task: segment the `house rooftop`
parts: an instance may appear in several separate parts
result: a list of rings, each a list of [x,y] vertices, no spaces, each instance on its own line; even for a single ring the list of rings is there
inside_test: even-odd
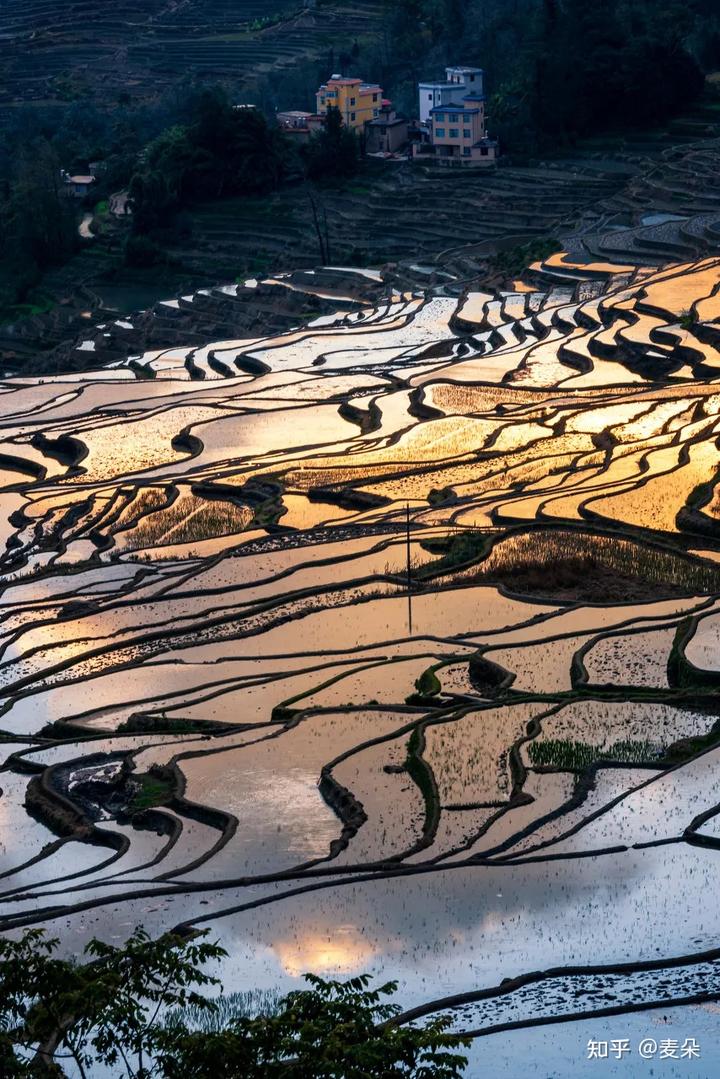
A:
[[[88,185],[95,182],[95,177],[91,175],[75,175],[68,177],[68,182],[78,185]]]
[[[367,126],[374,126],[386,128],[391,126],[406,125],[407,121],[405,117],[396,116],[392,118],[386,117],[379,117],[367,122]]]
[[[428,80],[419,82],[420,88],[435,88],[439,89],[448,88],[457,88],[457,83],[448,81],[447,77],[451,74],[474,75],[484,75],[483,69],[479,68],[459,65],[461,66],[448,66],[446,69],[446,78],[437,80]]]
[[[337,86],[360,87],[361,90],[366,90],[381,91],[381,87],[377,84],[371,84],[363,82],[361,78],[345,78],[333,76],[325,83],[320,86],[320,92],[326,90],[331,86]]]
[[[465,115],[473,115],[479,113],[479,108],[467,108],[462,104],[448,104],[434,107],[430,111],[431,114],[439,113],[454,112],[461,113]]]

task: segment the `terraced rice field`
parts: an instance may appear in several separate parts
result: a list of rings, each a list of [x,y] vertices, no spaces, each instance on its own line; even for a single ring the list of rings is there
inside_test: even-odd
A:
[[[329,45],[377,34],[382,8],[381,0],[338,0],[323,6],[322,15],[306,8],[302,0],[276,0],[270,7],[261,0],[121,0],[120,4],[102,5],[85,0],[65,4],[56,0],[5,0],[0,9],[0,54],[8,98],[17,101],[41,101],[56,97],[71,73],[72,84],[86,93],[103,88],[106,94],[124,88],[133,95],[151,97],[159,87],[174,85],[179,70],[205,79],[227,79],[236,89],[249,86],[259,74],[283,70],[307,58],[321,55]]]
[[[500,293],[397,292],[376,273],[342,270],[342,308],[268,337],[211,341],[151,353],[50,380],[8,378],[0,384],[0,522],[4,583],[0,599],[0,931],[47,925],[73,953],[93,934],[120,941],[141,921],[153,934],[177,926],[210,927],[231,953],[223,972],[225,990],[296,987],[306,969],[335,976],[365,971],[397,980],[408,1022],[444,1012],[474,1037],[471,1073],[524,1074],[529,1046],[560,1075],[584,1075],[586,1039],[652,1033],[659,1006],[668,1027],[703,1037],[710,1020],[702,1007],[720,995],[717,909],[720,730],[720,536],[717,513],[720,470],[720,257],[643,269],[630,264],[575,264],[570,253],[532,271],[534,285]],[[710,1044],[699,1071],[688,1061],[682,1075],[717,1074]],[[308,274],[293,286],[310,297],[328,290]],[[561,1019],[555,1043],[543,1026]],[[558,266],[570,283],[558,292]]]

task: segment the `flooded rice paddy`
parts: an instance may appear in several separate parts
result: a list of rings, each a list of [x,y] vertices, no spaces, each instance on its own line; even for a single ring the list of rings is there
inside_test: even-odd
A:
[[[473,1032],[472,1067],[482,1068],[489,1043],[512,1076],[532,1043],[567,1076],[582,1074],[585,1043],[617,1015],[614,1037],[656,1031],[660,1005],[670,1032],[687,1021],[702,1039],[710,1026],[707,1002],[720,994],[717,894],[720,883],[720,628],[720,450],[719,259],[643,273],[603,264],[593,298],[575,300],[573,290],[389,296],[275,337],[175,349],[57,379],[11,378],[0,385],[0,521],[3,539],[0,631],[0,931],[46,925],[73,954],[94,934],[119,942],[140,922],[154,934],[178,926],[209,928],[230,953],[222,972],[226,990],[297,987],[305,970],[339,977],[364,971],[397,980],[409,1021],[448,1011],[456,1029]],[[554,1043],[543,1024],[565,1018]],[[345,289],[352,298],[355,273],[345,270]]]

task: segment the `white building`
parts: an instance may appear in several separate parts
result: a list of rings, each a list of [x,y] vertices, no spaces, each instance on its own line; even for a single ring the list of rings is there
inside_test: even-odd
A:
[[[484,94],[484,74],[483,69],[472,67],[458,66],[446,68],[446,74],[447,80],[450,84],[463,86],[467,92],[480,95]]]
[[[483,69],[463,66],[446,67],[446,82],[424,82],[419,84],[419,118],[421,123],[429,124],[431,111],[434,108],[447,105],[462,98],[466,94],[474,94],[483,95],[484,76]]]

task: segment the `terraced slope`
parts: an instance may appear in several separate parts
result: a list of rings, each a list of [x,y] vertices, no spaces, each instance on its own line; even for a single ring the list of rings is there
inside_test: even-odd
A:
[[[659,265],[669,260],[691,260],[716,249],[720,216],[715,210],[713,176],[720,166],[716,113],[711,101],[700,105],[680,129],[624,140],[595,140],[580,148],[571,159],[540,162],[524,167],[504,165],[498,172],[453,176],[400,163],[367,162],[359,176],[341,187],[313,191],[326,213],[331,262],[341,265],[362,264],[379,268],[398,290],[441,287],[458,295],[470,284],[477,288],[505,286],[508,273],[495,263],[496,254],[529,242],[560,237],[573,262],[588,268],[569,277],[561,265],[546,264],[538,283],[577,288],[578,279],[592,277],[598,264]],[[222,288],[240,280],[309,269],[319,261],[318,244],[307,190],[291,187],[265,200],[233,199],[192,208],[190,235],[170,249],[174,268],[164,271],[164,299],[178,293],[180,309],[186,309],[185,297],[202,289],[214,296],[201,313],[197,302],[192,319],[168,319],[166,303],[143,320],[133,319],[134,332],[97,342],[104,358],[123,358],[150,348],[184,343],[183,333],[197,334],[197,339],[278,330],[284,325],[278,304],[261,305],[260,318],[248,317],[245,305],[223,300]],[[87,337],[89,311],[101,314],[118,303],[111,295],[125,290],[132,295],[149,290],[128,271],[117,281],[122,225],[106,230],[100,240],[89,241],[70,263],[46,275],[42,283],[43,297],[57,302],[51,313],[0,327],[0,355],[16,370],[31,361],[33,371],[66,369],[78,334]],[[151,275],[150,288],[157,288],[156,274]]]
[[[65,84],[69,78],[85,96],[101,90],[105,101],[113,91],[152,96],[165,86],[178,83],[178,74],[222,78],[240,90],[262,72],[284,68],[302,58],[323,54],[331,45],[349,46],[356,38],[377,33],[382,9],[381,0],[364,0],[360,3],[333,0],[317,11],[306,10],[302,0],[276,0],[269,13],[267,4],[253,0],[125,0],[111,5],[86,0],[70,3],[47,0],[7,0],[0,8],[0,57],[5,99],[16,101],[48,100],[66,94]]]
[[[120,940],[140,920],[154,933],[178,925],[210,926],[231,952],[224,985],[293,986],[307,968],[336,975],[366,970],[399,980],[408,1021],[449,1009],[457,1028],[473,1032],[477,1067],[488,1059],[482,1036],[502,1030],[510,1075],[524,1058],[523,1028],[565,1017],[577,1042],[592,1016],[594,1036],[609,1029],[605,1016],[718,998],[717,912],[708,899],[718,886],[718,718],[720,258],[710,257],[661,268],[578,264],[568,252],[535,269],[536,285],[498,293],[397,292],[376,273],[343,271],[244,287],[298,289],[307,299],[346,289],[339,309],[279,332],[176,346],[53,380],[6,380],[2,385],[4,588],[2,594],[1,929],[47,924],[72,952],[93,933]],[[213,296],[187,299],[188,313]]]
[[[342,189],[321,192],[322,207],[327,214],[331,258],[338,262],[360,252],[369,266],[399,261],[406,276],[427,277],[433,268],[422,270],[423,264],[433,264],[438,272],[465,277],[478,274],[478,264],[457,262],[450,252],[467,244],[487,256],[499,239],[505,245],[552,233],[560,220],[575,220],[580,214],[617,191],[618,180],[588,166],[584,173],[536,168],[509,168],[481,177],[469,174],[448,178],[446,170],[427,170],[396,164],[374,169]],[[304,268],[318,260],[318,246],[306,193],[289,191],[259,205],[252,200],[239,200],[201,208],[193,217],[195,242],[176,254],[188,266],[211,272],[214,264],[224,274],[231,265],[258,271]]]
[[[540,238],[559,236],[575,262],[589,264],[588,277],[598,263],[661,265],[669,260],[690,260],[715,249],[720,229],[720,214],[713,179],[720,167],[720,138],[665,135],[620,146],[616,143],[591,153],[589,147],[572,159],[537,163],[529,167],[508,166],[490,174],[450,176],[446,173],[398,165],[366,169],[362,177],[340,189],[319,194],[327,220],[331,261],[344,264],[360,256],[366,265],[392,267],[398,288],[442,284],[457,287],[472,281],[499,283],[491,257],[497,252]],[[233,278],[238,274],[304,269],[318,261],[317,240],[306,193],[289,189],[266,201],[236,200],[200,207],[193,213],[192,239],[171,252],[189,274],[205,274],[213,281]],[[554,278],[561,284],[568,283],[559,267]],[[711,110],[707,130],[716,133]]]

